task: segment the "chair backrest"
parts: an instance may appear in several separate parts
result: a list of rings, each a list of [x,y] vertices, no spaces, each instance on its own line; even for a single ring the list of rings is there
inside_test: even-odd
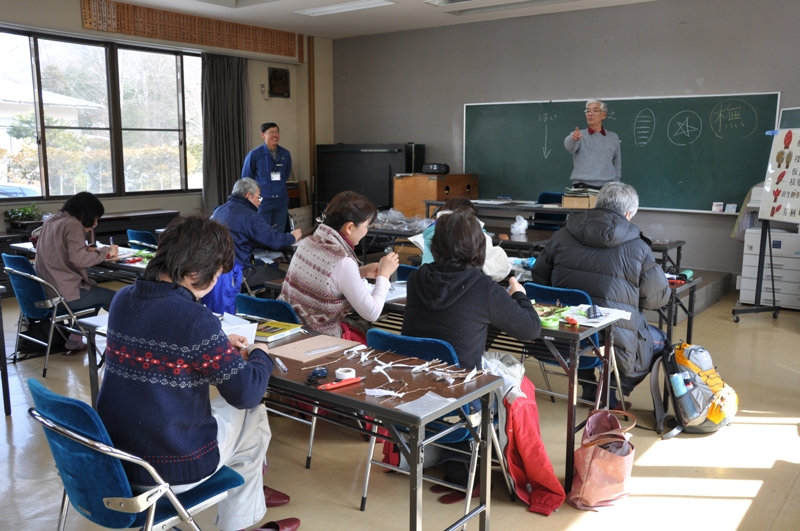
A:
[[[412,272],[418,269],[418,266],[413,266],[404,264],[400,264],[396,272],[396,281],[406,281]]]
[[[128,528],[134,521],[137,515],[111,510],[105,507],[103,498],[111,497],[130,498],[132,494],[128,479],[119,460],[96,451],[49,428],[44,424],[46,438],[66,492],[73,507],[85,517],[100,526],[111,528]],[[35,379],[31,378],[27,381],[35,406],[30,411],[35,411],[56,425],[72,430],[89,439],[109,446],[113,445],[101,420],[95,411],[86,403],[51,392]]]
[[[157,239],[151,232],[142,230],[128,229],[127,232],[127,237],[129,241],[129,245],[132,249],[139,250],[153,250],[153,248],[157,246]],[[133,243],[133,241],[154,246],[150,247]]]
[[[395,352],[404,356],[413,356],[427,361],[438,359],[452,365],[459,365],[457,355],[453,347],[448,343],[442,340],[429,338],[422,338],[400,335],[373,328],[367,332],[367,346],[375,349]]]
[[[567,217],[565,214],[557,214],[536,212],[534,216],[534,222],[531,228],[542,230],[558,230],[561,226],[559,222],[563,223]],[[540,204],[559,204],[563,202],[563,192],[541,192],[537,201]]]
[[[38,320],[49,318],[53,309],[36,307],[35,303],[49,299],[42,284],[38,281],[16,273],[23,273],[37,277],[34,267],[25,256],[11,255],[3,253],[2,258],[7,273],[21,310],[22,314],[29,319]]]
[[[236,304],[236,312],[242,314],[255,316],[282,322],[300,324],[300,320],[291,305],[282,300],[270,299],[262,299],[243,294],[237,294],[235,298]]]
[[[536,284],[527,281],[523,286],[529,299],[533,299],[538,302],[553,304],[559,302],[564,306],[575,306],[585,304],[593,305],[591,297],[584,291],[576,289],[561,288]],[[599,340],[597,334],[593,335],[593,337],[596,345]]]

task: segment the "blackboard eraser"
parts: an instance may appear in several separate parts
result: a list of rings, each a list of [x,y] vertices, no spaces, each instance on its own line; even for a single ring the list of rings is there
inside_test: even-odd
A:
[[[770,136],[774,136],[778,134],[779,132],[779,130],[769,130],[765,132],[765,135]]]

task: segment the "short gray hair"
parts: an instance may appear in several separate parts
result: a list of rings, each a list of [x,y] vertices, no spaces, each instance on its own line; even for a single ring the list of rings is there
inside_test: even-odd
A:
[[[260,188],[258,184],[254,179],[247,177],[240,179],[236,181],[233,187],[232,195],[238,195],[245,196],[249,193],[259,194]]]
[[[632,218],[638,210],[639,200],[637,192],[631,185],[620,182],[608,182],[601,189],[596,203],[596,207],[611,210],[623,216],[630,212]]]
[[[590,104],[599,104],[601,108],[602,111],[607,113],[608,109],[608,105],[603,101],[599,99],[590,99],[586,102],[585,109],[588,109]]]

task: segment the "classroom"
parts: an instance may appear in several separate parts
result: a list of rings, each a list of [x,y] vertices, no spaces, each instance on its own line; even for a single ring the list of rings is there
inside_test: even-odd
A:
[[[452,173],[464,173],[465,104],[582,101],[589,98],[620,99],[778,93],[780,109],[800,107],[800,88],[792,61],[800,4],[789,0],[692,0],[525,2],[529,6],[482,15],[430,19],[398,31],[376,21],[375,30],[332,20],[345,15],[315,18],[315,29],[263,24],[272,29],[297,33],[304,46],[289,57],[84,29],[80,0],[0,0],[0,31],[128,44],[178,52],[227,54],[247,58],[250,128],[246,135],[249,149],[261,143],[259,127],[264,119],[281,124],[281,144],[292,153],[295,177],[313,184],[315,144],[424,143],[426,162],[447,163]],[[693,341],[709,349],[722,376],[739,394],[739,413],[733,425],[710,437],[683,436],[664,442],[652,431],[633,429],[636,453],[631,496],[617,507],[596,514],[564,506],[549,517],[533,514],[519,502],[509,502],[501,477],[493,477],[491,524],[502,529],[669,529],[715,519],[715,527],[725,530],[788,530],[800,527],[800,395],[796,349],[800,312],[784,308],[776,320],[768,313],[745,315],[735,324],[730,315],[739,297],[734,280],[742,272],[744,244],[731,236],[737,215],[702,209],[682,209],[679,197],[674,208],[641,208],[632,221],[650,238],[686,240],[681,261],[689,269],[731,274],[722,298],[695,317]],[[302,468],[309,430],[295,422],[272,418],[273,439],[269,452],[273,486],[293,495],[290,505],[270,510],[272,519],[299,516],[303,529],[406,529],[408,483],[392,474],[373,473],[369,507],[358,512],[366,442],[325,422],[316,435],[314,467]],[[42,378],[39,359],[9,365],[13,415],[7,418],[0,474],[9,479],[0,489],[7,525],[25,529],[56,527],[61,488],[40,429],[25,413],[32,404],[25,383],[28,377]],[[108,213],[167,208],[185,214],[206,207],[203,191],[182,183],[174,193],[119,194],[102,197]],[[563,481],[565,401],[537,394],[542,436],[556,472]],[[55,359],[45,381],[57,392],[88,400],[90,392],[82,359]],[[209,4],[250,5],[258,2],[173,1],[132,3],[201,16],[219,12]],[[446,527],[458,511],[424,492],[426,527]],[[289,72],[289,98],[265,97],[262,87],[275,67]],[[12,297],[2,300],[6,350],[12,353],[18,310]],[[650,393],[640,385],[631,397],[642,425],[652,425]],[[52,213],[63,204],[64,198],[2,201],[0,211],[27,205],[31,200]],[[525,370],[536,386],[544,385],[538,367],[531,363]],[[553,133],[553,150],[558,149],[571,128]],[[90,529],[74,513],[66,529]],[[198,518],[201,529],[214,529],[213,514]],[[623,182],[626,151],[636,147],[623,137]],[[374,10],[376,20],[390,15],[386,7]],[[541,190],[533,181],[528,199],[534,200]],[[686,333],[685,320],[677,325],[674,338]],[[764,172],[752,175],[752,186],[764,180]],[[505,2],[476,0],[475,5],[497,5]],[[576,127],[585,121],[582,114],[575,117]]]

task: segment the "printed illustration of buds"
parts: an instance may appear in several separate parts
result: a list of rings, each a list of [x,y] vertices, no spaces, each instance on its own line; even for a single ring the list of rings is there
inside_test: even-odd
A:
[[[774,197],[773,202],[776,203],[779,196],[780,196],[781,191],[780,189],[777,189],[773,190],[773,195]]]
[[[777,179],[775,185],[780,184],[784,177],[785,177],[786,171],[784,171],[780,173]]]

